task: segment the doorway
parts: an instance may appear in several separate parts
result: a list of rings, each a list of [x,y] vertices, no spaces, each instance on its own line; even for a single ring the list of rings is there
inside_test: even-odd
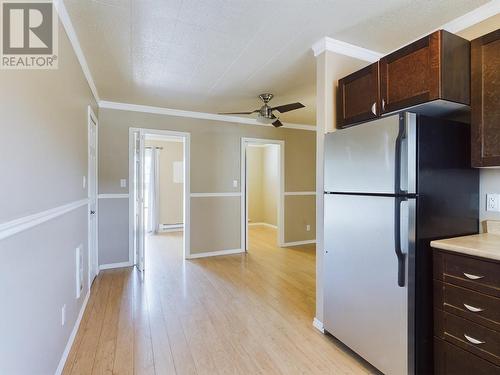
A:
[[[284,242],[284,141],[268,139],[242,138],[241,143],[241,168],[242,194],[241,217],[242,247],[246,252],[250,247],[250,231],[254,232],[259,228],[265,227],[275,241],[272,245],[281,247]]]
[[[184,258],[189,257],[189,235],[190,231],[189,198],[189,148],[190,138],[188,133],[159,130],[142,129],[132,128],[129,135],[130,147],[129,171],[131,184],[130,231],[130,250],[134,263],[141,272],[145,270],[147,263],[148,246],[155,237],[164,236],[172,237],[174,241],[182,243],[183,253]]]
[[[87,177],[88,205],[88,285],[89,289],[98,273],[98,258],[97,241],[98,225],[97,210],[98,206],[97,191],[97,165],[98,143],[97,118],[90,106],[88,108],[88,179]]]

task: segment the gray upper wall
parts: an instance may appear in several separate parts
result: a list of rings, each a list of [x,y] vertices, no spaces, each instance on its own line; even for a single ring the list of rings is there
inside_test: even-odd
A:
[[[240,180],[240,137],[263,138],[285,140],[285,191],[315,191],[315,132],[291,129],[218,122],[214,121],[108,109],[99,109],[99,193],[127,193],[129,188],[120,188],[120,178],[128,178],[128,139],[130,127],[191,132],[191,193],[222,192],[240,192],[240,187],[233,188],[232,180]]]
[[[0,148],[2,182],[0,189],[3,199],[0,212],[0,223],[12,219],[52,208],[87,197],[87,192],[82,185],[82,177],[87,174],[87,106],[91,104],[97,115],[97,106],[68,39],[61,25],[59,29],[59,68],[55,70],[0,70],[0,105],[2,117],[2,137],[5,141]]]

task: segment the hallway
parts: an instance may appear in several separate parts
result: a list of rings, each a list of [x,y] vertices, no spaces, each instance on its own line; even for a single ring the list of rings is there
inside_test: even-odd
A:
[[[95,280],[85,314],[64,370],[64,374],[260,374],[368,374],[369,370],[336,344],[332,338],[320,334],[312,326],[315,303],[315,260],[314,245],[283,249],[269,245],[275,242],[275,229],[257,226],[250,228],[251,246],[247,255],[233,255],[186,261],[182,260],[182,233],[169,233],[148,238],[145,278],[143,282],[136,269],[128,268],[104,271]]]

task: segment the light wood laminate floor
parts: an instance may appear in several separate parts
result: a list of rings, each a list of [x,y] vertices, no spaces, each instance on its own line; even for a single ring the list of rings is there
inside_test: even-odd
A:
[[[315,255],[313,246],[286,248],[276,248],[276,232],[271,227],[251,226],[249,253],[185,261],[182,258],[182,232],[153,236],[148,239],[146,271],[143,281],[135,269],[127,268],[104,271],[95,280],[84,316],[64,369],[64,374],[267,374],[367,374],[372,372],[331,338],[316,331],[312,326],[315,304]]]

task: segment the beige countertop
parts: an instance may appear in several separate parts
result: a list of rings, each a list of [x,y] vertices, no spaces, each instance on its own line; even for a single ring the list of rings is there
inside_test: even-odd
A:
[[[432,241],[430,245],[434,248],[446,250],[471,255],[496,260],[500,260],[500,222],[487,222],[488,233],[458,237],[441,240]]]

